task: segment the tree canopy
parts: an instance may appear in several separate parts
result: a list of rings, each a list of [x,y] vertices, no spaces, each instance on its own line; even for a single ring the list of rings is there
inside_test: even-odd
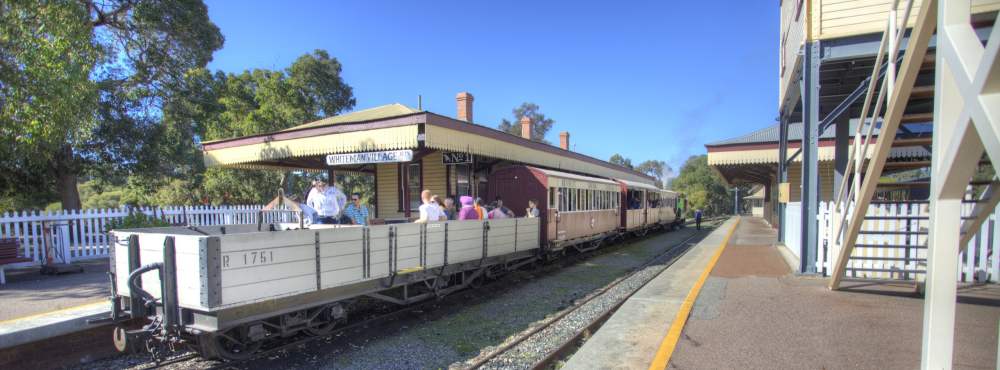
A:
[[[729,187],[719,174],[710,168],[707,163],[707,155],[690,156],[682,167],[679,174],[671,183],[673,189],[682,193],[688,200],[688,213],[696,209],[702,209],[706,215],[715,215],[731,213],[733,205],[732,200],[732,195],[729,191]]]
[[[0,182],[5,199],[15,199],[22,194],[46,194],[35,190],[40,187],[58,195],[64,208],[81,207],[77,183],[80,175],[143,172],[158,154],[155,147],[162,141],[161,108],[188,70],[205,66],[223,43],[222,33],[208,18],[206,6],[200,1],[131,0],[38,2],[14,0],[0,3],[0,123],[0,140],[10,143],[0,154],[0,170],[13,175]]]
[[[550,143],[544,137],[551,129],[555,122],[554,120],[539,112],[539,105],[529,102],[525,102],[512,110],[513,118],[513,122],[504,118],[498,126],[499,130],[515,135],[521,136],[521,131],[520,120],[524,117],[528,117],[531,122],[531,140],[548,144]]]

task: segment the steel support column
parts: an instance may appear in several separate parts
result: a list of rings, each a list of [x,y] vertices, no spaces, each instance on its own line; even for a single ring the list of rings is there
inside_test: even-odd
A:
[[[786,162],[788,141],[787,143],[788,133],[788,115],[783,108],[779,120],[779,155],[777,181],[780,190],[780,184],[787,182],[787,167]],[[786,205],[779,200],[777,203],[778,223],[778,241],[783,243],[786,227],[787,229],[785,211]]]
[[[821,58],[819,40],[806,45],[804,49],[802,95],[802,120],[801,211],[800,273],[807,274],[816,274],[818,231],[817,219],[819,186],[818,173],[819,100],[820,92],[819,77]]]

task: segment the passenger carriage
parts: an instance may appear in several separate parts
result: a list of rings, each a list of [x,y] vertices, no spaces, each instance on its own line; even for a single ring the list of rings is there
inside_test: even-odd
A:
[[[525,214],[529,199],[537,200],[541,216],[541,233],[546,251],[551,252],[559,251],[568,246],[574,246],[581,250],[588,250],[598,246],[601,240],[618,233],[620,212],[619,205],[620,189],[617,182],[607,179],[527,166],[513,166],[498,170],[491,175],[490,182],[491,195],[502,197],[505,205],[509,205],[519,216]]]

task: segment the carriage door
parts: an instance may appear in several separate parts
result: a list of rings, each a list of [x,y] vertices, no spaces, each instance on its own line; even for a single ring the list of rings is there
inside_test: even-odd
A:
[[[569,210],[570,190],[563,187],[554,188],[555,197],[554,202],[555,206],[550,208],[550,223],[551,227],[549,233],[550,240],[563,240],[566,236],[565,223],[561,218],[565,216],[561,214]]]
[[[642,205],[643,209],[642,214],[642,225],[649,225],[648,211],[649,213],[649,194],[647,190],[641,190],[642,198]]]

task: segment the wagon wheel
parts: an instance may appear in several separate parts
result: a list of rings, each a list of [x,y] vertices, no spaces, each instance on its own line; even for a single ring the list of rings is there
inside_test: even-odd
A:
[[[603,239],[599,239],[601,238],[597,239],[596,239],[590,242],[590,245],[592,249],[595,249],[601,246]]]
[[[320,322],[318,324],[305,329],[303,330],[307,335],[319,337],[330,335],[338,325],[346,321],[346,312],[340,305],[332,305],[321,308],[322,311],[312,320]]]
[[[205,344],[210,348],[211,353],[224,360],[233,361],[242,361],[250,359],[262,346],[262,341],[247,341],[241,333],[241,328],[235,328],[224,333],[220,333],[209,336]]]

